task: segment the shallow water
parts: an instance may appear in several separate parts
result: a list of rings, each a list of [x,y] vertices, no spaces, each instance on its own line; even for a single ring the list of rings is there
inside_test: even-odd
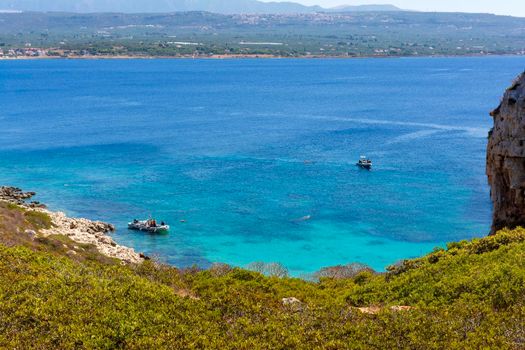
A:
[[[116,241],[182,266],[197,264],[203,266],[219,261],[242,266],[254,261],[281,262],[296,275],[313,271],[321,267],[358,261],[380,270],[400,259],[418,256],[445,242],[485,235],[490,227],[490,201],[484,170],[486,139],[491,122],[488,112],[497,105],[504,89],[525,66],[525,59],[518,57],[489,57],[481,58],[447,58],[332,60],[107,60],[0,61],[0,182],[40,192],[38,199],[70,214],[117,223]],[[167,236],[151,236],[125,230],[127,220],[151,216],[170,222],[173,231]],[[373,172],[358,170],[354,164],[362,153],[374,159]]]

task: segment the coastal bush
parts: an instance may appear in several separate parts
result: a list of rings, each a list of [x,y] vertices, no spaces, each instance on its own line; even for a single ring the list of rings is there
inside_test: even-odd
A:
[[[251,271],[257,272],[263,274],[267,276],[283,278],[288,276],[289,273],[286,267],[279,263],[270,263],[258,262],[254,262],[249,264],[246,268]]]
[[[316,283],[295,279],[269,278],[255,272],[235,269],[216,277],[211,271],[186,272],[146,262],[139,267],[105,265],[95,262],[80,262],[21,247],[0,247],[0,348],[109,348],[262,349],[322,348],[326,349],[363,348],[423,348],[427,349],[496,347],[512,348],[524,340],[515,321],[525,321],[525,308],[518,301],[519,287],[512,289],[497,287],[495,297],[506,300],[505,304],[495,309],[489,299],[477,298],[479,290],[473,289],[470,296],[432,305],[414,302],[415,309],[407,311],[392,311],[385,305],[401,302],[396,296],[390,304],[385,298],[373,300],[383,307],[377,315],[365,315],[337,296],[342,294],[361,295],[364,289],[371,293],[389,285],[382,275],[376,275],[363,287],[350,280],[329,279]],[[294,295],[304,306],[294,309],[285,307],[280,299]],[[180,288],[187,288],[194,296],[180,296]],[[514,247],[508,253],[515,254]]]
[[[346,279],[353,278],[360,274],[367,272],[372,274],[376,272],[367,265],[359,263],[351,263],[353,264],[341,265],[330,267],[324,268],[320,270],[314,274],[314,278],[318,279],[325,278],[342,279]]]
[[[31,210],[27,210],[24,214],[25,218],[28,222],[34,226],[39,229],[48,229],[52,227],[52,221],[49,215],[43,212],[35,211]]]
[[[373,280],[362,288],[356,288],[348,300],[366,300],[372,302],[403,303],[414,304],[439,305],[448,304],[460,299],[468,298],[477,302],[487,302],[496,308],[500,308],[517,303],[525,294],[525,269],[519,266],[525,266],[525,256],[521,253],[525,248],[525,229],[520,228],[513,230],[504,230],[493,236],[449,246],[446,252],[440,251],[419,259],[404,262],[402,266],[390,272],[384,277]]]
[[[224,276],[232,271],[234,269],[230,265],[221,263],[214,263],[209,269],[213,276],[218,277]]]
[[[525,229],[505,230],[492,237],[449,245],[446,250],[437,250],[419,259],[405,261],[387,273],[377,274],[362,264],[323,269],[323,277],[317,282],[281,276],[267,276],[262,273],[220,264],[208,269],[179,269],[150,260],[139,265],[125,266],[116,261],[106,260],[90,247],[76,244],[64,236],[39,239],[23,238],[10,245],[0,244],[0,348],[16,349],[329,349],[521,349],[525,342],[525,231]],[[21,214],[0,211],[0,237],[16,237],[16,230],[7,232],[16,223],[32,227]],[[265,273],[265,265],[257,264],[258,269]]]
[[[12,210],[23,211],[23,208],[13,203],[5,203],[4,205],[6,209]]]

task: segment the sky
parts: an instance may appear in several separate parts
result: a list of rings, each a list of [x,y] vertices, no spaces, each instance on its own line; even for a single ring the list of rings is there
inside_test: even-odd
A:
[[[381,4],[392,4],[404,9],[424,11],[449,11],[494,13],[496,14],[518,16],[525,17],[525,0],[506,0],[502,1],[492,0],[294,0],[292,1],[310,5],[320,5],[324,7],[332,7],[340,5]]]

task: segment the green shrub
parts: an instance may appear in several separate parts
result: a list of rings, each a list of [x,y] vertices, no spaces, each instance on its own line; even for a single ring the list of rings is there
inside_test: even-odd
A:
[[[64,236],[52,236],[24,241],[11,247],[0,244],[0,348],[16,349],[301,349],[521,349],[525,343],[525,229],[505,230],[491,237],[448,245],[447,250],[439,249],[420,259],[407,260],[390,268],[388,273],[379,274],[362,265],[351,265],[322,270],[327,273],[317,282],[279,276],[264,276],[267,264],[255,264],[263,271],[250,271],[218,264],[207,270],[195,268],[181,270],[149,260],[139,265],[127,266],[105,259],[91,246],[77,244]],[[19,213],[8,217],[18,219],[24,214]],[[294,301],[290,306],[282,300]],[[30,224],[40,224],[39,219]]]
[[[5,204],[5,208],[10,209],[8,210],[12,210],[23,211],[23,208],[17,205],[18,204],[10,203],[10,202]]]
[[[29,211],[25,211],[25,219],[32,225],[39,229],[50,229],[52,226],[52,222],[51,217],[47,214],[43,212],[28,210]]]

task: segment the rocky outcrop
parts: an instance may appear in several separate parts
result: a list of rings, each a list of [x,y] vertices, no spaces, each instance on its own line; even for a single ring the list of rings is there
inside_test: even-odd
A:
[[[39,211],[45,213],[51,218],[52,226],[48,229],[42,229],[38,233],[31,231],[31,236],[47,236],[55,234],[67,236],[75,242],[83,244],[90,244],[96,247],[99,252],[107,256],[118,259],[126,263],[139,263],[149,258],[142,254],[137,253],[131,248],[118,245],[107,233],[115,231],[115,227],[107,223],[80,218],[70,218],[61,212],[53,212],[46,209],[44,205],[38,202],[26,202],[36,194],[33,192],[23,192],[20,188],[12,187],[0,187],[0,201],[6,202],[18,205],[27,210]]]
[[[118,245],[108,234],[116,229],[112,225],[98,221],[93,221],[81,218],[70,218],[61,212],[53,212],[43,209],[32,209],[44,212],[50,216],[53,226],[49,229],[40,231],[39,234],[46,236],[53,234],[58,234],[67,236],[74,241],[83,244],[90,244],[96,247],[99,252],[107,256],[119,259],[126,263],[139,263],[143,261],[146,256],[137,253],[131,248]]]
[[[46,206],[36,201],[27,203],[27,200],[33,197],[37,193],[33,192],[25,192],[21,189],[16,187],[10,187],[0,186],[0,200],[15,204],[33,208],[38,207],[43,208]]]
[[[490,131],[487,153],[487,171],[488,179],[491,189],[491,198],[493,202],[493,220],[491,234],[504,227],[513,228],[520,226],[525,226],[525,72],[513,82],[511,86],[506,92],[499,107],[491,113],[494,120],[494,128]]]

